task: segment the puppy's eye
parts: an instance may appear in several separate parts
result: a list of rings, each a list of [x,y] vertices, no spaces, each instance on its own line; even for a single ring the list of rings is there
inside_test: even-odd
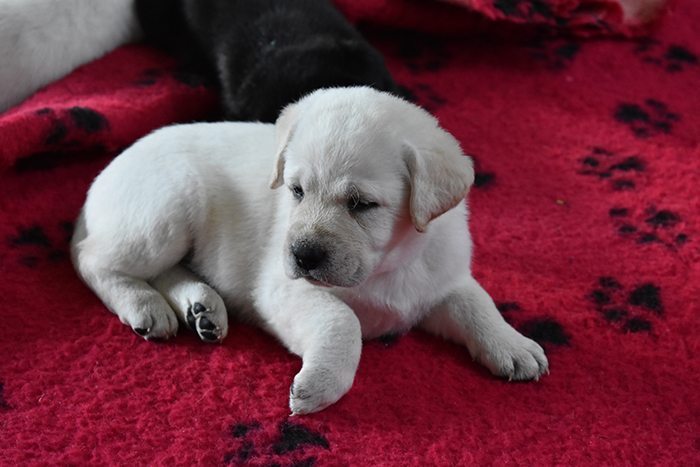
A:
[[[304,196],[304,192],[302,188],[297,185],[295,185],[290,188],[295,199],[299,200],[300,201],[302,200]]]
[[[355,213],[363,212],[379,207],[379,204],[375,202],[367,201],[352,197],[348,202],[348,208],[350,212]]]

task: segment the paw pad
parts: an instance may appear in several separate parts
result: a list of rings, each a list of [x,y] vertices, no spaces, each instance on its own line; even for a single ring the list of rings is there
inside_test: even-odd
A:
[[[223,337],[220,328],[214,324],[211,320],[207,318],[204,314],[210,311],[205,306],[198,302],[196,302],[188,308],[186,318],[188,326],[205,342],[217,342],[221,341]]]

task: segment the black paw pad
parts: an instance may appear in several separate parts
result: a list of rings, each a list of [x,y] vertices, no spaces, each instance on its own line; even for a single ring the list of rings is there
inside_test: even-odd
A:
[[[208,331],[200,331],[199,334],[200,338],[205,341],[211,342],[215,342],[219,341],[219,336],[216,334],[212,332]]]
[[[133,328],[134,331],[141,336],[145,336],[150,332],[150,328]]]
[[[191,308],[194,313],[194,314],[198,315],[205,312],[206,311],[206,307],[204,307],[201,303],[197,302],[195,302]]]
[[[216,325],[209,320],[209,319],[205,317],[201,317],[199,321],[199,328],[203,330],[212,331],[216,330]]]
[[[191,330],[197,332],[196,324],[196,320],[191,308],[189,308],[186,315],[187,323]]]

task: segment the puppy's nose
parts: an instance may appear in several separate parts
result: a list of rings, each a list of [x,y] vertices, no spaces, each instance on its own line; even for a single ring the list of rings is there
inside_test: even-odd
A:
[[[309,271],[319,267],[327,257],[327,252],[323,248],[316,244],[303,241],[292,244],[291,251],[294,256],[297,266],[305,271]]]

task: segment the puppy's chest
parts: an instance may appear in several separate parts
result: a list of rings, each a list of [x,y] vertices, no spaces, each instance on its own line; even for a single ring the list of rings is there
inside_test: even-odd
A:
[[[341,299],[350,306],[360,321],[363,337],[369,339],[392,333],[402,333],[407,331],[418,323],[429,311],[429,305],[422,300],[415,291],[400,289],[383,289],[375,285],[362,288],[358,290],[344,291],[339,294]]]

